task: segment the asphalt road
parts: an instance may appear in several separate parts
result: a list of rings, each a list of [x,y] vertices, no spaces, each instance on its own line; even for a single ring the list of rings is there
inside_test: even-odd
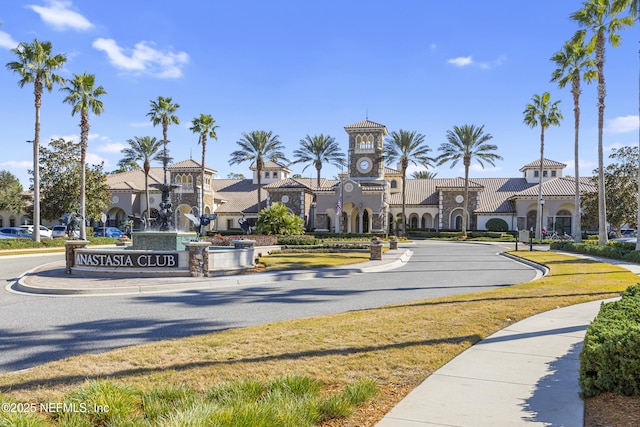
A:
[[[123,346],[303,317],[371,308],[442,296],[474,292],[532,280],[536,274],[534,269],[498,255],[500,248],[492,245],[427,241],[415,243],[413,256],[405,266],[385,272],[357,274],[345,277],[307,280],[288,280],[275,283],[230,286],[225,288],[139,295],[99,296],[78,296],[74,297],[22,295],[11,292],[3,287],[0,291],[0,372],[21,370],[46,362],[84,353],[98,353]],[[38,265],[62,259],[63,254],[0,258],[0,277],[8,285],[24,272]]]

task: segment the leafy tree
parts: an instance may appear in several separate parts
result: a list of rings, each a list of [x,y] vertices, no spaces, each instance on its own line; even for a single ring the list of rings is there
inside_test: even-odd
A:
[[[279,139],[278,135],[273,135],[272,131],[266,131],[260,130],[242,134],[243,138],[235,142],[239,145],[240,149],[231,153],[230,165],[238,164],[247,161],[254,162],[257,173],[258,191],[258,213],[261,209],[261,176],[265,160],[277,162],[288,162],[283,151],[284,147],[282,143]]]
[[[110,174],[116,174],[141,169],[140,165],[135,161],[130,161],[122,159],[120,160],[119,160],[117,164],[117,168],[113,170]]]
[[[496,159],[501,161],[502,157],[493,152],[498,148],[496,145],[487,143],[492,139],[492,135],[484,132],[484,126],[477,127],[474,125],[463,125],[462,127],[454,126],[452,130],[447,131],[447,138],[448,142],[442,144],[438,149],[442,153],[438,158],[438,166],[450,161],[453,168],[461,158],[465,169],[464,184],[464,198],[462,224],[462,234],[466,237],[466,231],[469,203],[469,188],[468,183],[469,169],[473,160],[477,161],[480,166],[484,168],[484,162],[493,166]]]
[[[586,0],[583,4],[583,8],[572,14],[571,19],[577,22],[583,29],[578,32],[583,33],[586,41],[587,30],[592,33],[587,44],[589,49],[595,50],[595,58],[598,82],[598,176],[599,206],[598,210],[599,224],[599,245],[604,245],[607,241],[606,192],[604,180],[604,162],[603,139],[604,118],[606,87],[604,72],[606,39],[608,39],[612,47],[617,47],[622,39],[617,32],[633,24],[633,18],[630,16],[618,17],[628,5],[628,0],[623,1],[617,0]]]
[[[559,88],[564,88],[567,84],[571,83],[571,89],[574,105],[574,154],[575,176],[575,203],[576,209],[574,215],[574,221],[576,233],[575,241],[580,243],[582,238],[581,213],[578,207],[581,206],[581,197],[579,177],[579,139],[580,109],[579,100],[581,92],[581,79],[588,83],[594,81],[597,75],[595,71],[595,62],[590,56],[589,50],[584,44],[584,34],[578,33],[574,38],[566,42],[561,50],[555,53],[551,59],[558,67],[552,74],[551,82],[557,82]]]
[[[638,169],[638,147],[624,147],[613,150],[609,157],[613,162],[606,166],[603,176],[606,188],[606,195],[607,217],[610,224],[619,233],[622,226],[628,224],[635,228],[637,220],[637,201],[638,185],[637,181]],[[585,216],[594,219],[598,217],[598,191],[584,194],[582,204]],[[593,185],[598,188],[598,171],[594,170]]]
[[[259,212],[256,229],[257,233],[271,235],[299,235],[304,233],[304,221],[299,217],[291,212],[284,203],[277,202]]]
[[[52,221],[60,218],[65,213],[79,211],[81,155],[81,144],[61,139],[51,141],[47,147],[40,147],[40,161],[42,172],[42,214],[43,218]],[[86,172],[86,189],[87,199],[86,210],[87,218],[99,218],[108,206],[110,195],[108,186],[106,182],[106,174],[103,170],[103,164],[90,166]]]
[[[235,173],[231,172],[227,174],[227,178],[230,179],[245,179],[245,176],[241,173]]]
[[[24,200],[22,194],[23,188],[18,178],[6,170],[2,170],[0,173],[0,211],[6,211],[19,214],[24,213]]]
[[[544,160],[544,139],[545,129],[551,125],[559,126],[560,122],[563,118],[558,106],[560,100],[551,103],[550,92],[545,92],[541,95],[533,95],[532,102],[528,104],[523,112],[524,116],[524,123],[532,128],[540,126],[541,130],[540,139],[540,157],[539,174],[538,197],[537,222],[540,222],[542,217],[542,184]],[[536,238],[541,240],[541,227],[536,227]]]
[[[391,132],[390,136],[386,139],[385,150],[385,157],[387,164],[400,163],[402,178],[402,222],[403,226],[402,233],[406,235],[406,172],[409,164],[420,165],[426,167],[430,167],[433,160],[429,155],[430,149],[424,142],[425,136],[415,131],[408,131],[400,129],[398,132]]]
[[[420,171],[416,171],[411,174],[412,178],[419,179],[433,179],[436,177],[437,173],[429,170],[422,170]]]
[[[54,73],[54,71],[62,68],[67,59],[64,54],[52,54],[52,43],[47,41],[40,42],[37,38],[31,43],[22,42],[11,51],[18,57],[18,61],[13,61],[6,64],[7,68],[15,73],[19,74],[21,78],[17,83],[21,88],[28,84],[34,84],[35,112],[35,134],[33,142],[34,175],[33,182],[34,187],[33,218],[34,224],[40,224],[40,181],[39,168],[35,167],[40,151],[40,111],[43,91],[45,87],[50,93],[54,83],[64,84],[64,78]],[[34,227],[33,240],[40,242],[40,234],[39,227]]]
[[[300,148],[295,150],[293,153],[295,160],[291,164],[302,163],[309,163],[302,169],[303,174],[309,165],[313,164],[317,172],[317,187],[320,187],[321,175],[321,170],[324,162],[338,167],[346,165],[346,157],[332,136],[320,134],[312,137],[308,135],[300,141]]]
[[[137,163],[142,162],[142,168],[144,172],[145,180],[145,198],[147,210],[146,211],[146,224],[149,224],[151,207],[150,209],[148,178],[151,167],[151,161],[156,159],[159,151],[163,144],[163,141],[158,141],[155,137],[146,136],[142,137],[136,137],[127,141],[129,146],[121,151],[125,157],[118,163]]]
[[[181,105],[172,102],[172,98],[159,96],[156,101],[151,100],[151,111],[146,115],[150,117],[153,126],[162,125],[163,137],[163,152],[160,157],[163,163],[164,179],[164,184],[167,184],[167,166],[171,159],[168,155],[167,149],[167,145],[169,141],[167,137],[168,133],[168,126],[171,124],[181,124],[178,116],[174,114]]]
[[[81,171],[80,214],[82,218],[87,218],[86,205],[86,154],[90,127],[89,122],[89,112],[99,116],[104,110],[104,106],[102,102],[99,98],[107,93],[102,86],[95,87],[95,75],[84,73],[80,75],[74,74],[74,78],[64,87],[60,89],[68,94],[62,102],[72,105],[72,116],[79,112],[81,117],[80,123],[81,133]],[[86,231],[85,227],[81,227],[80,234],[80,239],[86,239]]]
[[[200,215],[204,215],[204,200],[205,178],[205,159],[207,136],[217,140],[216,130],[219,126],[215,125],[215,120],[209,115],[201,114],[200,117],[194,118],[192,121],[192,126],[190,130],[195,133],[199,134],[199,138],[198,143],[202,145],[201,181],[202,190],[201,191]]]

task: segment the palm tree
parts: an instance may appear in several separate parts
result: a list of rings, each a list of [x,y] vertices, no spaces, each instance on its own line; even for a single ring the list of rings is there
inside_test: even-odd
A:
[[[81,134],[80,138],[81,148],[81,163],[80,214],[84,222],[86,219],[86,156],[89,132],[90,127],[89,122],[89,112],[99,116],[104,110],[104,106],[99,97],[107,93],[102,86],[95,87],[95,75],[85,73],[80,75],[74,74],[74,78],[64,87],[60,89],[68,94],[62,102],[72,105],[72,116],[80,112],[80,124]],[[80,228],[80,239],[86,239],[86,230],[84,226]]]
[[[402,233],[406,236],[406,172],[409,164],[420,165],[426,167],[430,167],[433,160],[429,155],[430,149],[424,142],[425,136],[414,131],[408,131],[400,129],[398,132],[391,132],[389,137],[386,139],[385,150],[385,158],[388,165],[399,161],[402,177],[402,220],[403,226]]]
[[[640,0],[630,0],[629,5],[629,11],[632,18],[640,20]],[[638,193],[637,214],[637,222],[640,228],[640,192]],[[640,250],[640,234],[638,234],[636,241],[636,250]],[[639,75],[639,120],[640,118],[640,73]],[[638,188],[640,188],[640,169],[639,167],[637,181],[638,179]],[[639,154],[640,152],[640,133],[639,135]],[[640,132],[640,126],[639,128],[639,134]],[[640,57],[640,50],[639,55]]]
[[[473,160],[476,160],[480,166],[484,168],[484,162],[494,166],[495,160],[502,160],[501,156],[493,152],[498,148],[496,145],[487,143],[493,138],[491,134],[484,133],[484,125],[477,127],[473,125],[463,125],[462,127],[454,126],[452,130],[447,130],[447,138],[448,142],[441,144],[438,150],[442,153],[437,159],[438,166],[450,161],[453,168],[461,158],[462,159],[465,171],[464,182],[464,198],[462,222],[461,226],[463,237],[467,235],[466,231],[469,203],[469,187],[468,183],[469,169]]]
[[[200,217],[204,214],[204,202],[205,180],[205,159],[207,138],[209,137],[217,140],[216,130],[219,126],[215,125],[215,119],[213,119],[211,115],[206,115],[201,113],[200,116],[192,120],[192,125],[189,130],[200,135],[199,136],[198,143],[202,145],[201,181],[201,188],[199,212]]]
[[[528,104],[523,112],[524,116],[524,123],[532,128],[540,126],[541,130],[540,139],[540,155],[538,195],[537,222],[542,222],[542,185],[544,154],[544,135],[545,129],[551,125],[559,126],[560,122],[563,118],[558,106],[560,100],[551,103],[549,92],[544,92],[541,96],[536,94],[532,99],[533,102]],[[536,238],[541,239],[541,226],[536,228]]]
[[[34,225],[40,225],[40,185],[38,164],[40,145],[40,112],[43,89],[45,88],[50,92],[53,87],[53,83],[64,84],[64,78],[54,73],[55,70],[61,69],[67,59],[64,54],[52,54],[52,42],[45,41],[41,42],[36,38],[33,43],[22,42],[11,51],[17,56],[18,60],[7,63],[6,67],[15,73],[19,74],[21,78],[17,83],[21,88],[28,84],[34,84],[35,112],[35,134],[33,142],[33,164],[34,176],[33,180],[34,190],[33,219]],[[32,236],[34,241],[40,241],[39,227],[35,226]]]
[[[597,75],[595,68],[595,62],[590,56],[590,52],[584,44],[584,38],[577,34],[576,37],[568,41],[564,44],[563,49],[555,53],[551,59],[558,67],[552,74],[551,82],[558,82],[559,88],[565,88],[568,83],[571,83],[571,92],[573,97],[574,107],[574,153],[575,175],[575,207],[574,220],[576,233],[575,242],[581,242],[582,235],[581,228],[581,204],[579,176],[579,137],[580,111],[579,100],[581,92],[581,79],[588,83],[594,81]]]
[[[151,111],[146,115],[150,117],[153,126],[162,125],[163,137],[163,160],[164,184],[167,185],[167,166],[169,159],[167,152],[167,144],[169,141],[167,137],[168,126],[171,124],[180,124],[179,118],[174,114],[180,105],[172,102],[172,98],[159,96],[157,101],[151,100]]]
[[[136,137],[128,140],[129,147],[122,150],[124,156],[119,163],[125,164],[129,164],[133,163],[138,164],[142,161],[142,168],[144,172],[145,180],[145,191],[146,211],[145,226],[150,222],[150,208],[149,191],[148,178],[151,166],[150,164],[152,160],[157,160],[157,156],[159,151],[162,146],[164,141],[158,141],[155,137],[145,136],[143,137]]]
[[[584,33],[586,38],[586,31],[590,30],[593,34],[589,40],[588,47],[595,50],[595,57],[598,81],[598,191],[599,245],[605,245],[607,241],[605,188],[604,183],[604,167],[603,134],[606,87],[604,74],[605,52],[605,46],[607,37],[612,47],[617,47],[621,40],[618,31],[634,24],[631,16],[618,17],[629,1],[609,0],[588,0],[583,3],[583,8],[572,14],[571,19],[577,22],[579,26],[585,28],[579,33]]]
[[[433,179],[436,177],[437,173],[429,170],[422,170],[420,171],[416,171],[411,174],[412,178],[417,179]]]
[[[315,167],[317,172],[317,187],[320,187],[321,175],[321,170],[324,162],[336,166],[346,166],[346,157],[333,137],[320,134],[312,137],[308,135],[300,141],[301,148],[294,151],[293,154],[296,159],[292,164],[301,163],[310,163],[301,171],[304,172],[312,163]]]
[[[258,188],[257,187],[258,201],[258,213],[261,209],[261,176],[265,160],[277,162],[288,162],[283,151],[284,147],[278,135],[273,135],[272,131],[266,131],[260,130],[242,134],[243,138],[235,142],[239,145],[240,149],[231,153],[231,159],[229,163],[232,165],[241,163],[246,161],[250,161],[254,163],[256,168]]]

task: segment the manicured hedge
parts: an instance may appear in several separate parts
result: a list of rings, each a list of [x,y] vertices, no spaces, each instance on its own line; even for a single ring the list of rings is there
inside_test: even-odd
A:
[[[584,397],[590,397],[605,392],[612,392],[623,395],[640,395],[640,284],[628,288],[619,301],[603,304],[597,317],[588,328],[580,356],[580,370],[579,383]]]
[[[640,251],[636,251],[634,243],[611,241],[604,245],[597,245],[597,242],[577,243],[566,241],[559,241],[550,243],[550,249],[597,256],[606,258],[623,260],[636,263],[640,263]]]

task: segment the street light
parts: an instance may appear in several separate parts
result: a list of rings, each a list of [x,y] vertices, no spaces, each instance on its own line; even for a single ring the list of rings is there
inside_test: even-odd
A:
[[[25,142],[33,144],[33,162],[34,184],[33,214],[33,232],[32,237],[33,241],[40,242],[40,232],[39,228],[40,222],[40,208],[39,177],[39,149],[38,144],[35,143],[35,140],[28,140]]]

